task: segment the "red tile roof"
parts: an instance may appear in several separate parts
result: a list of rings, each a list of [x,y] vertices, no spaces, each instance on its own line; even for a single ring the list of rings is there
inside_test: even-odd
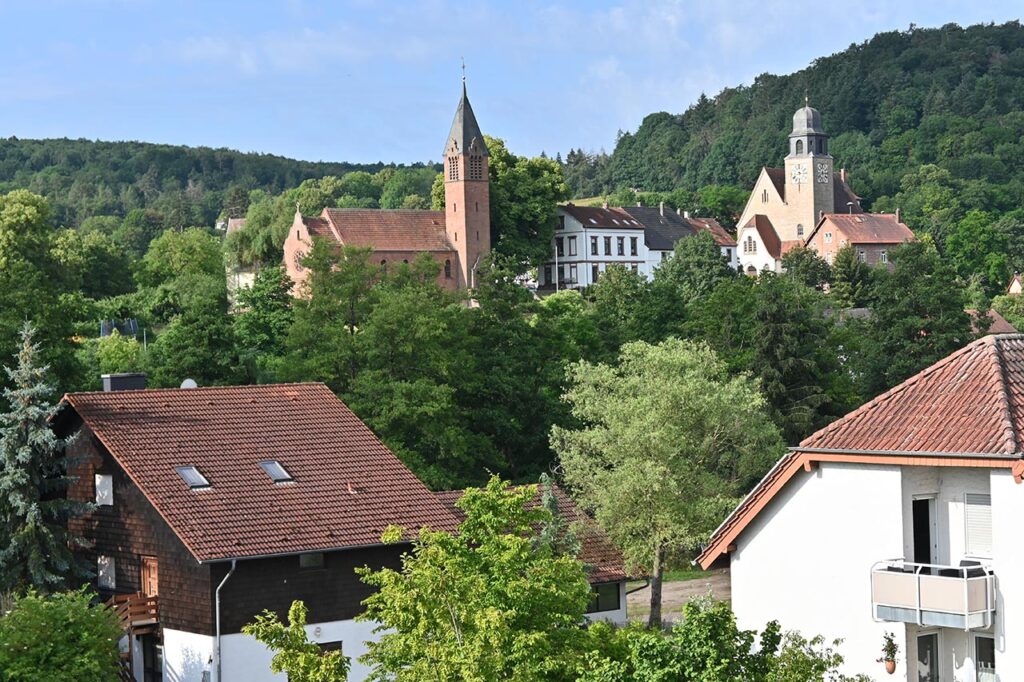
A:
[[[760,214],[755,214],[747,223],[743,228],[754,227],[768,252],[774,258],[779,260],[782,256],[782,242],[770,220],[766,215]]]
[[[311,236],[332,239],[337,239],[331,229],[330,225],[326,219],[317,217],[309,218],[303,217],[303,221]]]
[[[341,242],[351,246],[372,248],[377,251],[450,252],[454,250],[447,239],[445,231],[445,215],[443,211],[352,209],[326,208],[323,212],[320,219],[330,223],[331,231],[321,236],[329,237],[340,236]]]
[[[450,531],[458,526],[454,516],[323,383],[271,385],[82,393],[66,394],[63,404],[80,417],[199,561],[299,553],[379,544],[382,531],[391,523],[413,531],[425,526]],[[174,467],[195,465],[211,484],[208,489],[190,490]],[[258,462],[277,459],[295,481],[274,484]]]
[[[577,220],[585,227],[591,227],[615,229],[634,229],[641,230],[645,227],[640,221],[631,216],[624,210],[620,208],[587,207],[575,205],[571,203],[558,207]]]
[[[1015,477],[1024,472],[1021,445],[1024,434],[1024,334],[989,335],[954,353],[808,437],[783,457],[713,534],[698,561],[707,569],[725,552],[732,541],[801,468],[810,467],[814,461],[861,461],[878,464],[945,466],[970,466],[1012,468]]]
[[[737,243],[721,225],[715,220],[711,218],[688,218],[687,220],[696,230],[703,230],[711,233],[717,245],[721,247],[735,247]]]
[[[602,529],[574,503],[572,499],[560,488],[554,485],[553,489],[559,512],[567,522],[573,525],[581,544],[580,560],[589,568],[588,579],[592,584],[622,581],[635,576],[629,576],[625,570],[622,554],[614,545]],[[465,518],[464,512],[454,505],[465,492],[460,490],[439,492],[435,494],[461,519]],[[539,492],[537,496],[531,503],[531,507],[539,506],[542,497]]]
[[[987,334],[1009,334],[1018,333],[1018,331],[1013,325],[994,309],[990,309],[987,313],[987,329],[979,330],[979,312],[975,309],[966,309],[965,312],[967,312],[971,318],[973,331],[977,334],[980,331]]]
[[[915,240],[914,233],[893,214],[853,213],[824,214],[805,241],[809,244],[815,233],[827,223],[845,237],[850,245],[867,244],[898,244]]]

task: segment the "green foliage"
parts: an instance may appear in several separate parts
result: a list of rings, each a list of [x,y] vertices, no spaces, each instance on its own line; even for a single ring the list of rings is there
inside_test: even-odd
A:
[[[109,374],[141,371],[143,367],[142,348],[136,338],[123,336],[115,328],[111,334],[98,340],[96,351],[99,373],[104,374]]]
[[[61,230],[54,237],[51,254],[58,264],[65,279],[67,288],[80,290],[86,297],[97,299],[115,296],[127,293],[133,290],[131,261],[127,253],[108,235],[100,231],[84,232],[69,230]]]
[[[237,307],[239,311],[235,318],[234,326],[239,351],[244,361],[261,366],[271,359],[284,353],[284,343],[293,320],[292,307],[293,303],[292,290],[293,284],[282,265],[274,267],[264,267],[256,275],[252,286],[241,289],[237,294]]]
[[[993,216],[985,211],[971,210],[959,221],[946,238],[946,255],[953,267],[962,279],[970,279],[972,275],[978,275],[985,292],[991,296],[1002,291],[1011,274],[1008,251],[1008,235],[994,224]]]
[[[39,364],[39,350],[33,339],[33,330],[27,323],[21,333],[22,341],[15,368],[4,368],[13,388],[4,389],[4,397],[10,409],[0,415],[0,590],[8,591],[30,587],[47,593],[63,585],[66,579],[81,576],[81,567],[76,564],[71,552],[79,540],[66,528],[68,516],[84,512],[88,506],[68,499],[64,494],[69,483],[68,462],[63,453],[68,441],[58,438],[50,428],[50,420],[58,409],[51,401],[53,390],[46,382],[48,368]]]
[[[992,299],[991,306],[1018,330],[1024,329],[1024,296],[1020,295],[1008,295],[998,296]]]
[[[830,298],[834,307],[844,309],[863,307],[867,302],[871,270],[868,265],[859,259],[852,246],[847,245],[840,248],[837,252],[833,263],[830,291]]]
[[[119,661],[118,641],[122,635],[117,617],[112,610],[92,602],[94,597],[84,589],[77,591],[41,596],[32,591],[18,599],[10,613],[0,615],[0,666],[5,682],[35,682],[39,680],[60,680],[64,682],[117,682]]]
[[[822,291],[831,279],[831,270],[827,262],[812,249],[804,247],[798,247],[788,251],[782,258],[782,266],[787,276],[794,278],[806,286]]]
[[[169,230],[153,241],[140,263],[136,278],[142,287],[156,287],[177,278],[204,275],[223,277],[224,269],[223,258],[219,240],[201,228],[190,228],[181,232]]]
[[[276,613],[265,611],[256,617],[255,621],[243,627],[242,632],[256,639],[275,653],[271,661],[271,671],[275,673],[285,673],[291,682],[345,682],[350,668],[350,659],[339,651],[323,652],[317,644],[309,641],[305,630],[307,618],[307,607],[300,601],[294,601],[289,610],[287,626],[280,622]]]
[[[551,443],[559,458],[565,481],[624,553],[628,565],[645,569],[653,577],[651,623],[660,625],[660,579],[667,553],[697,549],[735,501],[734,497],[762,475],[782,446],[778,432],[765,413],[766,402],[748,376],[730,377],[723,363],[708,346],[671,338],[656,346],[640,342],[623,345],[617,366],[579,362],[569,368],[571,384],[565,397],[580,428],[552,427]]]
[[[550,518],[543,507],[527,508],[537,491],[534,486],[509,489],[506,483],[494,476],[483,490],[469,489],[457,504],[467,515],[456,535],[423,529],[409,552],[403,555],[401,571],[359,569],[363,581],[378,590],[364,602],[367,611],[358,619],[379,623],[380,641],[368,644],[369,650],[362,661],[375,667],[370,679],[402,682],[460,680],[469,682],[555,680],[570,680],[585,633],[581,626],[591,591],[580,562],[534,540],[534,526]]]

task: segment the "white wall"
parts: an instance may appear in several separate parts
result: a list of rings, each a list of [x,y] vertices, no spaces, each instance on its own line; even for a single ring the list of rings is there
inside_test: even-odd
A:
[[[202,682],[204,671],[211,672],[210,680],[212,677],[211,660],[214,647],[214,637],[165,628],[163,628],[164,680],[168,682]],[[141,672],[141,647],[137,647],[139,667]]]
[[[753,265],[759,275],[764,270],[775,272],[779,270],[777,262],[771,255],[761,239],[755,227],[739,228],[737,238],[737,258],[745,273],[749,265]],[[752,236],[756,245],[756,253],[744,253],[743,244],[748,236]]]
[[[877,661],[884,631],[893,631],[902,639],[903,625],[873,623],[869,569],[875,561],[900,556],[903,550],[901,468],[824,462],[810,473],[800,471],[738,538],[736,551],[731,555],[732,602],[740,627],[761,629],[769,621],[778,619],[784,630],[798,630],[806,636],[822,635],[827,639],[843,638],[840,650],[846,661],[842,672],[849,674],[863,673],[879,679],[885,672]],[[906,679],[905,661],[900,660],[895,679]]]
[[[270,663],[273,655],[263,644],[244,634],[222,635],[222,672],[224,682],[233,682],[237,680],[243,682],[284,682],[288,678],[283,674],[274,675],[270,671]],[[367,652],[365,642],[378,639],[373,633],[374,623],[346,620],[311,624],[306,627],[307,634],[311,640],[320,643],[342,641],[342,654],[352,659],[352,666],[347,682],[361,682],[369,676],[370,668],[359,663],[358,658]]]
[[[585,614],[587,620],[591,622],[604,621],[616,624],[625,624],[628,620],[627,609],[626,586],[625,582],[618,583],[619,605],[618,609]]]
[[[1024,581],[1021,570],[1024,565],[1024,546],[1021,541],[1021,521],[1024,517],[1024,486],[1015,483],[1009,471],[994,469],[989,472],[993,525],[993,567],[996,577],[996,669],[1001,681],[1008,682],[1024,679]]]

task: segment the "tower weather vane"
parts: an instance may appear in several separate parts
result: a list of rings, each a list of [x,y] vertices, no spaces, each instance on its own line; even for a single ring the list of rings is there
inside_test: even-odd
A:
[[[466,81],[466,67],[464,57],[461,58],[462,80],[464,84]]]

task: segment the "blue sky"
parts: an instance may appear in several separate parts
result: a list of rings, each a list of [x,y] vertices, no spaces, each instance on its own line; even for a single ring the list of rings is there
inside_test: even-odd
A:
[[[975,0],[817,0],[777,0],[540,2],[313,0],[248,1],[221,0],[0,0],[0,135],[146,141],[234,148],[315,160],[412,162],[438,159],[459,94],[460,58],[465,57],[471,99],[484,132],[503,138],[520,154],[613,147],[617,130],[634,130],[647,113],[683,110],[700,95],[750,81],[761,72],[788,73],[883,30],[957,23],[1001,22],[1021,16],[1020,2]]]

